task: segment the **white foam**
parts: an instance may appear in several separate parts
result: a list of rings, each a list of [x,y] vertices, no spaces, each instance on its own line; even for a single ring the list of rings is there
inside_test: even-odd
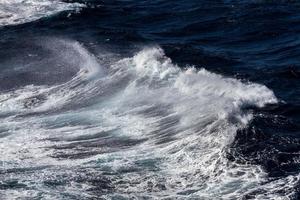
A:
[[[269,103],[276,103],[277,100],[272,91],[262,85],[251,83],[243,83],[238,80],[224,77],[211,73],[204,69],[198,70],[191,68],[183,70],[173,64],[170,59],[166,57],[161,48],[149,48],[140,52],[132,58],[124,59],[117,63],[114,67],[129,68],[129,72],[133,74],[134,78],[119,99],[117,110],[126,110],[126,117],[135,121],[142,121],[144,126],[143,131],[136,131],[132,130],[128,133],[123,130],[123,134],[138,138],[143,137],[151,138],[134,152],[129,152],[125,155],[119,156],[134,159],[150,159],[164,160],[160,165],[162,171],[154,174],[149,174],[148,178],[131,175],[125,178],[125,182],[140,182],[135,188],[127,188],[125,192],[133,192],[144,191],[147,195],[145,182],[149,181],[155,185],[164,182],[169,194],[191,189],[199,190],[198,197],[215,198],[232,194],[236,191],[236,197],[242,194],[248,186],[256,187],[263,181],[266,175],[259,166],[246,166],[234,167],[224,156],[224,151],[234,138],[237,129],[245,127],[252,118],[251,114],[242,110],[243,106],[263,106]],[[169,144],[157,145],[153,144],[160,140],[161,134],[165,132],[177,139]],[[148,108],[155,110],[158,108],[165,113],[147,117]],[[245,177],[233,177],[236,171],[243,171]],[[172,127],[162,128],[169,123],[173,124]],[[230,187],[226,190],[226,185],[236,185],[235,188]],[[119,161],[119,167],[123,167],[124,162]],[[140,119],[136,119],[130,115],[139,116]],[[146,115],[138,114],[144,111]],[[166,124],[165,119],[171,119]],[[158,131],[157,136],[152,134]],[[116,163],[112,164],[116,169]],[[201,183],[201,179],[207,179]],[[162,195],[159,191],[156,195]]]
[[[245,127],[252,118],[252,114],[242,108],[246,106],[254,106],[261,107],[270,103],[278,103],[272,91],[263,85],[252,83],[243,83],[237,79],[227,78],[210,72],[204,69],[197,70],[193,68],[181,69],[165,56],[163,50],[158,47],[144,49],[132,57],[123,59],[110,65],[107,73],[102,73],[96,58],[79,44],[75,42],[66,44],[82,56],[84,69],[92,72],[86,77],[80,72],[70,81],[58,86],[59,90],[50,90],[47,101],[39,108],[32,109],[50,110],[54,107],[64,106],[66,102],[76,99],[84,101],[89,98],[97,98],[98,102],[91,106],[37,117],[31,116],[20,119],[9,118],[0,125],[10,130],[11,135],[0,140],[1,149],[7,149],[6,155],[1,155],[1,160],[7,162],[12,158],[16,164],[40,166],[49,163],[71,169],[76,166],[103,169],[108,169],[117,174],[116,181],[116,194],[121,195],[125,193],[137,196],[166,197],[182,197],[178,192],[195,191],[188,197],[215,199],[221,198],[236,199],[242,195],[258,189],[267,190],[271,188],[290,188],[294,187],[298,179],[293,177],[264,184],[268,179],[267,174],[261,167],[249,164],[241,165],[227,160],[225,154],[226,149],[234,139],[237,130]],[[51,149],[43,153],[43,148],[51,144],[61,145],[69,142],[60,141],[52,142],[44,139],[56,137],[69,140],[77,138],[96,134],[103,131],[112,131],[110,137],[117,138],[143,139],[147,142],[126,149],[97,155],[75,161],[50,159],[46,156],[56,151]],[[135,164],[150,161],[154,161],[156,169],[152,170]],[[130,173],[119,173],[120,169],[140,169],[145,171],[134,170]],[[281,195],[270,192],[266,198],[280,198]],[[17,98],[4,95],[2,101],[6,101]],[[55,176],[57,172],[49,171],[47,175]],[[164,185],[165,190],[159,190],[158,185]],[[35,154],[35,158],[25,158],[31,154]],[[71,125],[76,120],[83,123]],[[91,147],[87,151],[98,150]],[[69,188],[71,193],[76,188]],[[41,180],[44,175],[38,174]],[[107,199],[115,195],[107,195]],[[152,187],[149,193],[149,183]],[[123,89],[117,91],[115,87]],[[7,163],[7,167],[14,166]],[[27,92],[21,94],[27,96]],[[68,149],[63,153],[69,153]]]
[[[83,4],[75,3],[68,3],[62,2],[58,0],[0,0],[0,26],[12,25],[21,24],[37,20],[41,18],[56,14],[62,11],[69,10],[77,10],[85,6]]]

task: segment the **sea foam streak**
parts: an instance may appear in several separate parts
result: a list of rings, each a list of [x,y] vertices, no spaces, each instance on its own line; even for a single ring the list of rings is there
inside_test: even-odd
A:
[[[277,198],[266,192],[271,188],[291,189],[299,177],[291,177],[266,184],[267,175],[260,166],[250,165],[241,165],[227,160],[225,151],[234,139],[237,130],[245,127],[252,118],[252,114],[242,109],[246,106],[255,106],[260,107],[270,103],[278,103],[272,91],[262,85],[251,83],[243,83],[238,80],[211,73],[204,69],[198,70],[193,68],[181,69],[170,60],[159,47],[146,48],[130,58],[126,58],[110,63],[105,70],[103,65],[96,63],[96,57],[91,54],[78,43],[68,42],[67,46],[88,61],[81,63],[81,69],[75,77],[63,84],[52,86],[30,86],[0,95],[2,111],[13,102],[20,105],[19,109],[0,114],[6,114],[0,125],[3,134],[0,141],[1,149],[5,149],[1,156],[3,170],[11,171],[21,169],[27,172],[14,174],[14,179],[25,185],[27,189],[13,189],[4,191],[4,195],[8,198],[13,195],[25,197],[42,195],[45,199],[58,198],[70,198],[74,195],[82,198],[100,196],[109,198],[122,196],[126,198],[132,197],[209,198],[237,198],[256,189],[266,190],[265,198]],[[46,98],[41,103],[28,107],[21,106],[23,101],[38,93]],[[56,193],[47,183],[56,183],[58,179],[61,193]],[[11,177],[1,175],[2,184],[11,181]],[[54,100],[61,103],[50,103]],[[95,67],[101,68],[95,71]]]
[[[74,3],[66,3],[56,0],[0,0],[0,26],[10,25],[21,24],[37,20],[43,17],[46,17],[57,13],[62,11],[69,10],[75,10],[84,7],[84,4]]]

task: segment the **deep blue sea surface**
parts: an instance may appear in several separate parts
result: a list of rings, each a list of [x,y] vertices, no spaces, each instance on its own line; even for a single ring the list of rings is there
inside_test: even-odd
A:
[[[151,199],[295,199],[300,199],[300,1],[293,0],[145,0],[0,0],[0,199],[42,200]]]

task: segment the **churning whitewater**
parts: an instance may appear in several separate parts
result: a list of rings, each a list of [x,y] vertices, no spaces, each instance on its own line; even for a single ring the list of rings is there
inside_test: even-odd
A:
[[[245,194],[264,189],[265,193],[261,198],[280,198],[280,193],[274,193],[273,188],[290,191],[287,195],[292,195],[298,177],[290,176],[284,179],[270,181],[265,171],[258,165],[234,163],[226,158],[227,149],[234,139],[237,131],[246,127],[253,117],[249,107],[260,107],[278,102],[272,91],[262,85],[221,76],[203,69],[197,70],[192,67],[180,68],[169,59],[160,47],[147,47],[135,53],[132,57],[122,58],[114,54],[103,51],[93,54],[76,41],[49,38],[38,47],[48,50],[55,59],[55,63],[61,63],[72,68],[71,72],[62,70],[66,73],[65,80],[56,83],[24,85],[2,92],[0,96],[0,147],[5,150],[0,159],[1,165],[0,178],[2,187],[7,189],[0,191],[2,199],[21,198],[62,199],[103,197],[108,199],[115,198],[194,198],[212,199],[221,198],[235,199]],[[48,57],[38,64],[52,62]],[[20,187],[9,188],[10,184],[16,184]]]
[[[36,20],[56,14],[62,11],[71,10],[78,10],[84,6],[83,4],[75,3],[67,3],[56,0],[0,0],[0,26],[12,25],[21,24]]]

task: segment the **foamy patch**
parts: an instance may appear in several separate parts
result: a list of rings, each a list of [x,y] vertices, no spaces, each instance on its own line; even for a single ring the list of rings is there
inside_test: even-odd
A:
[[[37,20],[41,18],[56,14],[62,11],[71,10],[78,10],[84,7],[84,4],[74,3],[68,3],[62,2],[58,0],[0,0],[0,26],[12,25],[21,24]]]
[[[13,91],[5,93],[0,94],[0,114],[2,115],[14,113],[16,114],[19,113],[24,112],[26,109],[25,103],[26,99],[29,99],[33,97],[38,96],[49,91],[51,89],[45,86],[40,86],[28,85],[23,88]]]
[[[238,80],[211,73],[204,69],[198,70],[191,68],[184,70],[173,64],[171,60],[167,58],[161,48],[147,48],[131,58],[124,59],[116,63],[112,68],[120,68],[132,75],[132,80],[121,96],[118,96],[118,102],[113,109],[126,114],[127,123],[120,125],[122,130],[127,130],[126,125],[130,125],[136,122],[142,122],[143,126],[139,125],[142,129],[132,129],[121,133],[134,138],[150,138],[147,142],[136,148],[135,152],[128,151],[117,157],[125,157],[124,162],[120,161],[107,164],[117,170],[117,162],[121,168],[125,162],[130,166],[129,160],[160,160],[159,167],[162,170],[154,173],[149,172],[145,178],[135,174],[123,177],[126,183],[136,182],[135,187],[126,187],[120,186],[120,190],[124,192],[139,192],[144,191],[145,196],[149,184],[144,183],[148,181],[154,186],[163,183],[168,197],[180,193],[189,193],[190,190],[194,190],[192,197],[211,198],[231,197],[235,198],[243,194],[250,188],[256,188],[264,181],[267,175],[259,166],[250,165],[246,166],[240,166],[229,162],[226,158],[224,153],[226,148],[234,139],[237,130],[245,127],[252,118],[252,114],[243,110],[243,106],[254,106],[261,107],[270,103],[278,103],[273,92],[263,85],[252,83],[243,83]],[[167,137],[175,139],[171,142],[157,145]],[[165,192],[159,191],[154,196],[158,197]],[[117,117],[114,121],[118,123],[122,118]],[[244,175],[237,175],[242,171]]]
[[[12,158],[18,164],[22,162],[28,165],[39,166],[48,163],[66,168],[71,171],[75,167],[108,171],[113,185],[116,189],[113,194],[107,194],[107,199],[116,195],[131,194],[136,197],[202,198],[207,199],[217,199],[221,198],[234,199],[240,198],[245,194],[258,190],[271,190],[268,197],[281,198],[272,188],[281,188],[286,183],[287,190],[293,187],[298,179],[294,177],[268,182],[268,174],[259,166],[247,164],[242,165],[229,161],[226,157],[226,150],[233,140],[238,129],[245,128],[253,116],[243,107],[248,106],[260,107],[270,103],[278,103],[273,91],[262,85],[253,83],[242,83],[241,81],[212,73],[204,69],[197,70],[193,68],[183,69],[174,64],[165,55],[161,48],[147,48],[139,52],[135,56],[110,64],[107,75],[98,70],[97,59],[82,46],[78,43],[66,43],[65,46],[80,56],[82,61],[79,72],[74,79],[56,87],[48,92],[48,99],[40,106],[28,111],[47,110],[61,106],[63,108],[67,102],[88,100],[88,98],[95,98],[95,104],[84,107],[77,107],[71,110],[39,116],[28,116],[17,120],[10,118],[0,125],[10,130],[11,135],[0,141],[1,149],[8,149],[7,154],[2,156],[2,161],[8,162]],[[92,155],[87,158],[78,158],[74,160],[47,158],[47,154],[52,155],[59,150],[59,155],[67,155],[78,152],[95,152],[102,148],[103,144],[105,149],[115,145],[114,151]],[[84,194],[86,186],[80,184],[75,186],[63,186],[71,195],[76,190]],[[105,138],[108,144],[102,143],[98,146],[89,146],[89,143],[103,141],[96,135],[103,132],[107,134]],[[47,176],[55,177],[59,173],[69,177],[65,170],[57,172],[49,170]],[[124,138],[139,142],[122,146],[118,143]],[[61,145],[66,148],[56,150],[43,150],[52,145]],[[5,95],[1,97],[4,103],[16,98]],[[43,180],[44,174],[37,173],[38,178]],[[91,71],[85,76],[81,71]],[[73,144],[79,139],[83,143]],[[34,158],[30,158],[29,154],[35,154]],[[114,88],[125,88],[118,91]],[[28,96],[24,90],[23,95]],[[20,177],[26,179],[31,177]]]

